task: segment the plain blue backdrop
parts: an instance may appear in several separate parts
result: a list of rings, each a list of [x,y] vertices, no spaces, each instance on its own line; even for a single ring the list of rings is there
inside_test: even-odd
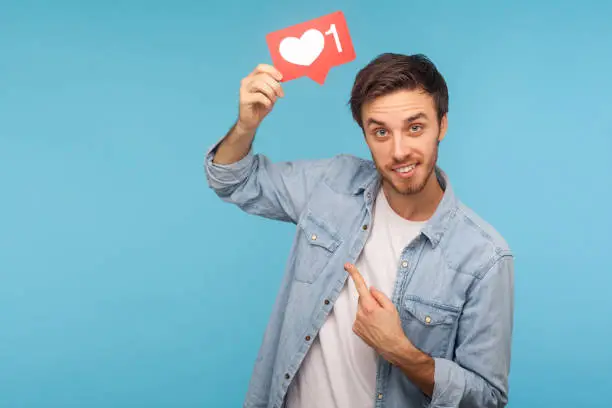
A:
[[[516,312],[510,407],[609,407],[612,382],[612,269],[607,260],[612,249],[610,203],[612,199],[612,28],[610,3],[490,1],[263,2],[143,1],[116,2],[0,2],[0,408],[87,407],[241,407],[263,331],[279,285],[294,230],[292,225],[253,218],[223,203],[207,188],[202,165],[205,150],[228,130],[236,116],[239,81],[259,63],[271,61],[265,41],[266,33],[338,10],[344,11],[358,58],[331,71],[323,87],[304,77],[284,85],[286,94],[263,124],[254,147],[275,160],[326,157],[343,152],[370,157],[346,104],[356,71],[381,52],[426,53],[447,78],[450,90],[449,132],[441,147],[440,165],[449,175],[461,198],[503,234],[516,253]]]

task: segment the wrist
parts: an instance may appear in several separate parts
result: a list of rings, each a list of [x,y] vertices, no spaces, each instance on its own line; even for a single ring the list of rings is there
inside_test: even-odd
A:
[[[240,140],[249,139],[253,139],[256,131],[258,127],[251,127],[247,126],[239,120],[237,120],[234,126],[233,132],[231,132],[231,136],[232,136],[236,139]]]
[[[394,343],[386,352],[382,353],[384,358],[392,364],[401,367],[418,363],[420,353],[414,346],[407,337],[404,336]]]
[[[254,131],[250,131],[244,128],[242,124],[236,121],[230,129],[219,145],[213,157],[213,163],[218,164],[228,164],[235,163],[247,156],[252,144],[254,137]]]
[[[435,360],[425,353],[420,350],[412,344],[408,338],[398,341],[396,345],[388,354],[382,356],[390,363],[398,368],[415,384],[420,388],[423,393],[432,398],[435,385]]]

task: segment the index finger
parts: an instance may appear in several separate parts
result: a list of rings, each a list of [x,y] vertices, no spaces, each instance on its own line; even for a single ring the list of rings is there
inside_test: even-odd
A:
[[[259,64],[254,71],[255,74],[260,73],[266,73],[270,75],[278,81],[282,79],[283,75],[274,66],[267,64]]]
[[[345,266],[345,270],[349,273],[355,284],[357,290],[360,296],[366,297],[370,296],[370,294],[366,283],[363,277],[354,265],[347,263]]]

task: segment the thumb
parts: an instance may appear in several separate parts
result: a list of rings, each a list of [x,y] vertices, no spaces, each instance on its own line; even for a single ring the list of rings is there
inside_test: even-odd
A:
[[[384,309],[395,309],[395,306],[391,300],[382,292],[371,286],[370,291],[372,295]]]

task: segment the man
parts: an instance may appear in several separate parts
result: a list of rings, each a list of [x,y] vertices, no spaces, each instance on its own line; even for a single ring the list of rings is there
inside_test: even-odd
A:
[[[438,146],[447,131],[448,94],[446,83],[432,62],[423,55],[386,54],[378,56],[357,74],[350,98],[352,115],[361,129],[373,161],[346,155],[320,160],[273,163],[265,156],[251,152],[256,129],[284,93],[280,84],[281,74],[271,66],[261,65],[241,81],[239,115],[232,129],[208,151],[205,166],[208,182],[220,198],[252,214],[296,224],[297,230],[284,279],[256,362],[244,407],[334,408],[415,407],[502,407],[507,404],[513,315],[513,256],[501,235],[458,200],[445,173],[437,166]]]

